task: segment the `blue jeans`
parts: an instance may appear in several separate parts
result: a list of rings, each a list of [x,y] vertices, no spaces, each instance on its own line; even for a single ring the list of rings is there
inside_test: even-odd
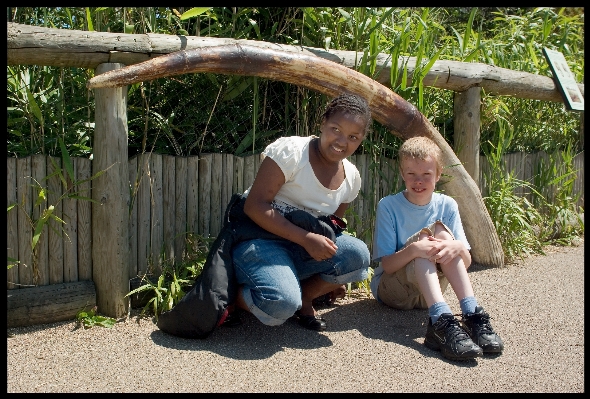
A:
[[[276,240],[254,239],[237,244],[232,251],[237,281],[241,287],[244,300],[250,310],[263,324],[272,326],[282,324],[302,307],[302,295],[300,282],[316,274],[326,281],[335,284],[342,284],[361,281],[367,278],[370,261],[370,253],[365,243],[361,240],[346,234],[341,234],[336,237],[337,252],[332,258],[322,261],[313,260],[308,256],[304,259],[305,250],[297,244],[286,240]]]

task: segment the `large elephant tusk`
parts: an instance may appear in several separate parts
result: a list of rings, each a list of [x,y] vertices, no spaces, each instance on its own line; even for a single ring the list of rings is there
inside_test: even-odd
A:
[[[335,62],[311,55],[276,50],[238,43],[227,45],[206,47],[170,53],[147,61],[97,75],[88,81],[87,85],[89,89],[123,86],[175,75],[204,72],[248,76],[256,76],[298,85],[333,97],[343,92],[357,93],[367,99],[375,119],[397,136],[404,139],[415,136],[426,136],[434,140],[442,151],[444,164],[448,166],[444,173],[449,176],[444,183],[445,192],[455,198],[458,204],[466,235],[470,243],[473,262],[486,266],[504,267],[504,255],[499,238],[482,198],[479,189],[444,138],[417,108],[386,87],[371,78]]]

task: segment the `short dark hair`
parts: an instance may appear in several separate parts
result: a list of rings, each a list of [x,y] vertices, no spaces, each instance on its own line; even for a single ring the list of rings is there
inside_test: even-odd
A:
[[[340,112],[359,116],[363,118],[365,122],[364,132],[365,136],[370,132],[373,120],[371,111],[367,102],[364,98],[358,95],[349,93],[345,93],[336,97],[330,101],[321,117],[322,122],[326,119],[331,117],[331,116]]]

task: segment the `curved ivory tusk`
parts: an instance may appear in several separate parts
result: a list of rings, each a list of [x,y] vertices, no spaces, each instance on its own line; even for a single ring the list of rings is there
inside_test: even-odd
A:
[[[499,238],[482,198],[479,189],[444,138],[417,108],[386,87],[367,76],[337,63],[313,55],[275,50],[251,45],[241,43],[179,51],[98,75],[88,81],[87,87],[91,89],[123,86],[165,77],[189,73],[212,73],[260,77],[295,84],[333,97],[343,92],[355,93],[366,98],[373,113],[373,118],[399,137],[405,139],[415,136],[428,136],[442,149],[444,165],[450,166],[444,171],[449,177],[444,186],[446,193],[455,198],[458,204],[466,235],[470,243],[473,262],[486,266],[503,267],[504,257]]]

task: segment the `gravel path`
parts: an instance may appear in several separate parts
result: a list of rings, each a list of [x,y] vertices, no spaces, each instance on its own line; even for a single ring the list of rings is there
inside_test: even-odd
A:
[[[493,317],[492,324],[506,344],[503,355],[466,362],[452,362],[423,346],[427,314],[425,310],[397,311],[378,304],[374,299],[360,296],[338,301],[335,306],[319,310],[329,323],[327,331],[319,333],[303,329],[291,320],[279,327],[266,327],[247,314],[243,325],[235,328],[219,328],[206,340],[188,340],[164,334],[148,319],[139,319],[135,310],[127,321],[117,323],[112,329],[96,327],[86,330],[77,328],[75,321],[8,329],[15,336],[7,339],[7,392],[380,392],[584,392],[584,245],[574,247],[549,247],[546,256],[532,256],[520,264],[500,269],[484,268],[474,265],[470,273],[477,299]],[[449,287],[445,295],[454,312],[459,313],[458,301]]]

